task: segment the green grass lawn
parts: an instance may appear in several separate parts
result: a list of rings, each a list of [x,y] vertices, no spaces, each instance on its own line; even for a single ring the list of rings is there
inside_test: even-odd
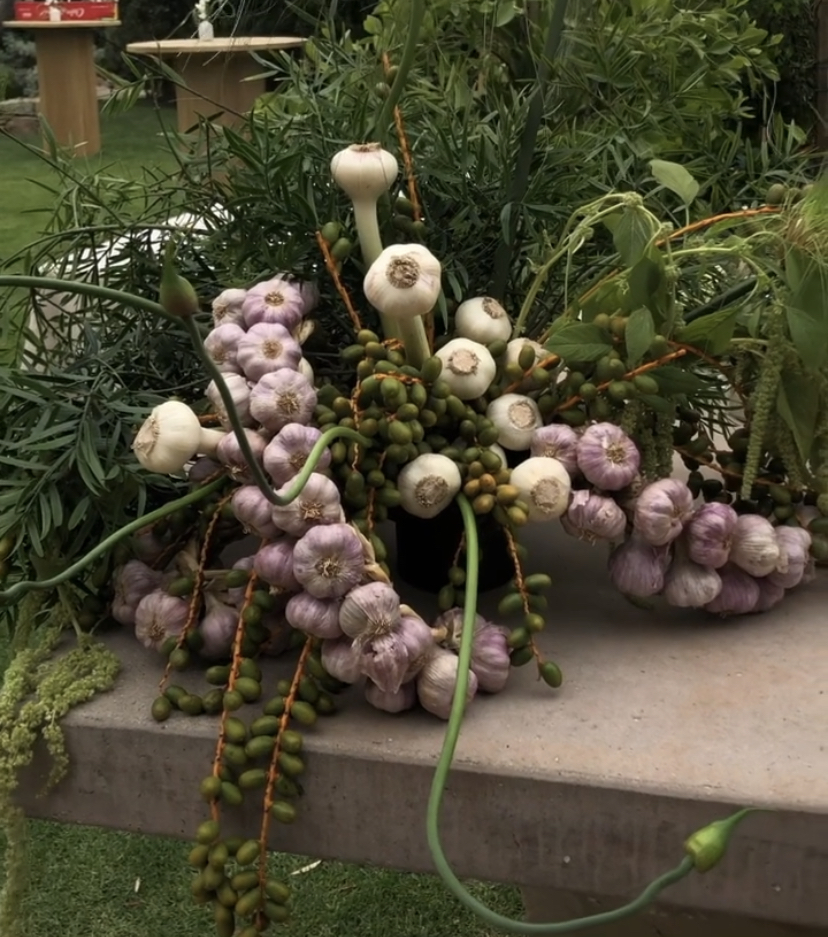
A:
[[[40,822],[31,823],[31,887],[20,932],[29,937],[193,937],[206,937],[214,932],[210,911],[193,903],[189,888],[191,874],[186,863],[188,843]],[[276,855],[272,862],[294,887],[295,920],[278,930],[287,937],[468,937],[489,937],[490,931],[452,899],[436,877],[404,874],[326,862],[302,874],[290,875],[310,863],[306,858]],[[52,197],[42,186],[56,184],[55,172],[34,154],[12,140],[0,137],[0,259],[10,256],[42,233]],[[110,175],[136,178],[144,165],[174,165],[159,131],[159,116],[149,107],[140,107],[127,114],[103,120],[103,152],[87,162],[91,172],[107,166]],[[521,905],[516,889],[475,884],[474,893],[499,912],[520,917]],[[160,118],[169,124],[173,115],[167,111]],[[39,137],[26,141],[39,147]]]

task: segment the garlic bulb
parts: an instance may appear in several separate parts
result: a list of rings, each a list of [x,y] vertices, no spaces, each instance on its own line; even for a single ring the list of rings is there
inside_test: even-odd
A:
[[[441,288],[441,266],[439,260],[421,244],[397,244],[386,247],[369,268],[363,283],[363,291],[366,298],[379,312],[390,318],[397,320],[413,319],[429,313],[437,302]]]
[[[498,301],[490,297],[475,297],[460,304],[456,310],[454,322],[457,335],[470,339],[483,345],[488,345],[496,341],[508,341],[511,331],[511,323],[505,310]]]
[[[390,585],[380,582],[372,582],[357,587],[349,592],[342,602],[339,614],[339,623],[342,630],[347,636],[361,643],[373,638],[389,634],[397,628],[401,620],[400,597]]]
[[[686,541],[689,558],[700,565],[716,569],[720,568],[727,563],[738,516],[735,510],[728,505],[715,502],[705,504],[698,508],[685,527]]]
[[[578,467],[588,481],[605,491],[618,491],[631,484],[637,475],[640,467],[640,455],[634,443],[623,430],[611,423],[597,423],[587,428],[580,438],[576,453]]]
[[[573,476],[578,472],[577,455],[577,450],[579,438],[575,430],[565,424],[552,424],[536,428],[531,434],[529,447],[531,456],[555,458],[563,464],[569,474]]]
[[[244,485],[234,491],[231,500],[231,508],[235,517],[242,526],[246,533],[252,533],[263,539],[271,540],[279,536],[281,532],[273,522],[272,515],[272,505],[256,485]]]
[[[336,640],[324,640],[321,649],[321,660],[324,668],[330,676],[344,684],[354,684],[361,678],[361,651],[353,645],[352,640],[344,637]]]
[[[489,693],[497,693],[504,689],[508,680],[511,668],[509,649],[507,645],[507,634],[506,630],[482,619],[475,627],[471,656],[471,669],[477,679],[479,690]]]
[[[305,377],[297,371],[286,369],[265,374],[251,390],[250,403],[250,414],[271,432],[277,432],[290,423],[304,424],[310,421],[317,403],[317,394],[315,389]]]
[[[505,357],[505,366],[519,363],[519,359],[523,350],[527,346],[533,348],[535,355],[535,365],[549,357],[549,352],[541,345],[537,342],[527,338],[519,337],[508,342]]]
[[[623,594],[640,598],[644,598],[656,595],[662,590],[666,571],[669,565],[670,559],[668,548],[653,546],[634,533],[631,537],[614,550],[610,556],[608,566],[612,584]]]
[[[397,632],[400,639],[406,648],[407,660],[407,666],[403,680],[404,684],[412,680],[420,671],[435,648],[435,638],[430,627],[407,606],[402,606],[403,612]]]
[[[313,385],[315,381],[315,375],[312,367],[306,358],[302,356],[297,366],[297,371],[303,376]]]
[[[246,289],[224,289],[212,302],[213,321],[215,326],[219,326],[223,324],[232,324],[241,325],[243,321],[242,305],[246,295]]]
[[[114,575],[114,594],[111,607],[111,616],[122,625],[134,625],[137,606],[144,597],[159,587],[163,577],[161,573],[151,568],[139,560],[132,559],[117,569]]]
[[[282,427],[274,438],[268,443],[263,455],[264,468],[276,486],[286,485],[301,471],[308,459],[310,452],[321,437],[321,431],[313,427],[291,422]],[[329,449],[324,451],[317,465],[317,471],[322,471],[330,466],[331,456]]]
[[[418,698],[424,709],[446,721],[450,715],[458,676],[459,666],[458,656],[449,651],[437,648],[429,658],[416,680]],[[478,681],[473,671],[469,671],[466,705],[471,701],[477,692]]]
[[[167,544],[156,536],[153,527],[145,527],[135,533],[130,540],[130,546],[134,557],[147,564],[155,564],[167,550]]]
[[[186,464],[191,461],[198,450],[202,432],[199,418],[190,407],[180,401],[170,400],[155,407],[136,435],[132,448],[138,461],[146,470],[162,474],[180,473]]]
[[[168,637],[179,637],[187,621],[189,610],[189,603],[184,599],[171,596],[163,591],[155,590],[142,598],[135,609],[135,634],[143,646],[160,652]]]
[[[216,448],[216,457],[221,464],[228,468],[231,476],[235,481],[248,482],[253,480],[248,465],[234,432],[228,432]],[[261,434],[251,429],[245,429],[245,435],[254,458],[261,464],[267,441]]]
[[[511,470],[510,484],[520,491],[520,499],[528,505],[528,521],[547,521],[560,517],[568,508],[571,490],[571,479],[563,465],[556,459],[541,457],[530,457]]]
[[[339,599],[318,599],[306,592],[302,592],[297,595],[291,597],[287,604],[285,612],[288,622],[296,629],[317,638],[328,640],[340,638],[343,634],[339,622],[339,617],[341,604]]]
[[[534,433],[542,426],[542,418],[537,403],[530,397],[514,393],[508,393],[497,397],[489,403],[486,416],[491,420],[498,432],[498,443],[506,449],[516,451],[529,450]]]
[[[233,373],[224,375],[224,382],[232,397],[235,411],[243,425],[250,426],[254,423],[249,413],[250,391],[250,386],[248,382],[242,375]],[[227,430],[231,429],[226,407],[215,382],[211,381],[206,390],[206,396],[210,402],[215,413],[222,425]]]
[[[691,518],[693,511],[693,496],[686,484],[678,479],[667,478],[656,481],[646,486],[641,492],[635,502],[633,524],[636,531],[648,542],[655,546],[663,546],[673,541],[681,533],[686,522]]]
[[[485,394],[495,377],[496,371],[496,364],[491,354],[485,346],[466,338],[458,338],[450,341],[436,351],[436,355],[443,363],[443,368],[440,376],[449,386],[453,394],[463,400],[468,400],[480,397]]]
[[[294,574],[300,584],[315,598],[337,598],[345,595],[360,582],[364,571],[364,561],[362,543],[354,530],[348,524],[339,523],[313,527],[299,540],[294,549]]]
[[[593,544],[600,540],[616,540],[622,537],[626,529],[627,519],[625,513],[613,499],[604,495],[597,494],[588,489],[574,491],[567,511],[561,518],[562,525],[569,534]]]
[[[410,514],[422,518],[433,518],[447,507],[454,499],[461,487],[461,477],[457,465],[446,456],[434,453],[424,453],[403,467],[398,476],[397,485],[400,495],[402,508]]]
[[[326,524],[337,524],[342,522],[344,516],[341,507],[339,491],[335,483],[327,476],[314,472],[310,476],[300,494],[286,505],[272,505],[272,518],[278,528],[295,537],[301,537],[314,526]],[[276,492],[282,497],[286,496],[293,484],[292,480]]]
[[[285,327],[277,323],[262,322],[251,327],[238,342],[236,361],[239,368],[247,379],[252,382],[257,382],[265,375],[283,369],[295,370],[302,356],[301,347]]]
[[[785,588],[777,583],[772,581],[770,577],[766,577],[755,580],[759,591],[759,596],[751,611],[757,613],[768,611],[780,602],[785,597]]]
[[[760,598],[760,589],[757,580],[739,568],[731,564],[727,564],[718,571],[722,584],[722,588],[718,596],[705,606],[706,611],[724,616],[747,614],[753,610]]]
[[[244,330],[238,325],[231,323],[227,323],[216,327],[204,338],[204,349],[221,372],[238,373],[240,369],[237,361],[238,347],[245,334]]]
[[[804,528],[798,527],[780,526],[775,528],[775,534],[780,550],[780,558],[774,571],[767,577],[772,583],[785,589],[794,588],[803,580],[810,556],[811,535]]]
[[[244,322],[248,329],[262,323],[271,323],[280,325],[290,332],[297,328],[303,318],[306,304],[302,292],[296,285],[281,277],[276,277],[259,283],[248,290],[242,306]]]
[[[392,693],[381,690],[373,681],[367,680],[365,690],[366,701],[375,708],[385,712],[394,714],[411,709],[416,704],[417,698],[416,686],[413,682],[403,683],[396,692]]]
[[[758,515],[742,515],[737,518],[730,553],[730,562],[754,577],[762,577],[774,572],[780,559],[781,550],[773,525],[766,519]]]
[[[687,608],[702,608],[715,599],[722,590],[722,580],[715,570],[703,567],[688,558],[684,544],[678,543],[676,555],[664,579],[663,595],[667,602],[673,606]]]
[[[397,161],[393,155],[382,148],[379,143],[353,144],[337,153],[332,157],[330,168],[333,179],[352,201],[376,200],[388,190],[398,175],[399,169]]]
[[[203,640],[202,646],[199,653],[207,659],[217,659],[229,657],[237,628],[239,614],[237,610],[226,605],[210,593],[206,591],[205,596],[206,613],[199,626],[199,632]]]
[[[362,673],[374,682],[383,692],[396,693],[405,680],[409,663],[407,648],[400,635],[396,631],[371,638],[364,642],[356,642],[361,650],[360,664]]]
[[[216,477],[218,473],[223,471],[222,466],[216,461],[207,457],[201,457],[191,464],[187,471],[188,482],[195,485],[201,484],[210,479]]]
[[[253,569],[260,579],[269,585],[288,592],[299,590],[299,585],[293,573],[293,542],[287,539],[283,539],[275,542],[262,545],[254,556]]]

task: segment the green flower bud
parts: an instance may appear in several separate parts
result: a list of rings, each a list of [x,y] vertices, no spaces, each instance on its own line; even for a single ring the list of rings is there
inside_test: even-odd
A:
[[[159,290],[159,302],[167,313],[178,318],[190,318],[199,312],[199,302],[193,286],[183,277],[178,273],[175,267],[175,255],[176,247],[174,239],[170,239],[166,246]]]
[[[685,842],[684,846],[687,854],[692,858],[696,871],[703,873],[708,871],[715,867],[724,856],[729,844],[730,838],[738,825],[749,813],[755,812],[755,808],[745,808],[723,820],[715,821],[692,834]]]

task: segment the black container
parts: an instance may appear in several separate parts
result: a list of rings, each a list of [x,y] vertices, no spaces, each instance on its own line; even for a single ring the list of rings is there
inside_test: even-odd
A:
[[[453,503],[433,519],[421,519],[401,510],[394,511],[391,517],[396,527],[396,577],[416,589],[435,594],[448,583],[448,575],[463,534],[462,516],[458,507]],[[480,560],[479,589],[480,593],[503,587],[514,575],[514,569],[503,530],[490,516],[477,517],[478,536],[481,556]]]

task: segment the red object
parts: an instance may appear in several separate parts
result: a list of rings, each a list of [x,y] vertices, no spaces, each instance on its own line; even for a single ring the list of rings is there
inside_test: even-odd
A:
[[[60,21],[65,22],[117,20],[118,16],[118,3],[107,0],[67,0],[50,5],[42,0],[18,0],[14,5],[14,17],[16,21],[49,21],[54,14],[50,14],[50,10],[56,10],[60,12]]]

